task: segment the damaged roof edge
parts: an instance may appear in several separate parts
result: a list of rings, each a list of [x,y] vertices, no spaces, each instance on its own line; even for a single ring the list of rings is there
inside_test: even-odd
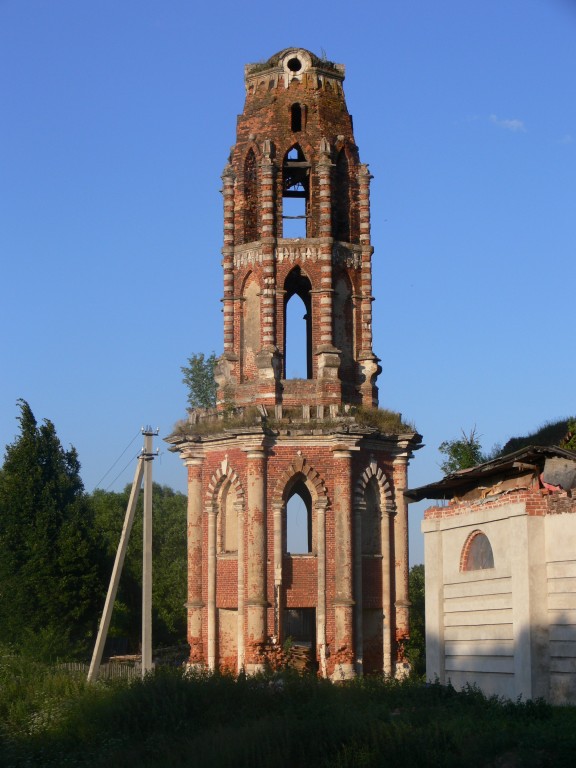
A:
[[[405,491],[404,495],[409,503],[420,501],[424,499],[449,500],[461,493],[463,489],[470,488],[476,485],[485,478],[506,472],[533,470],[542,473],[546,460],[552,458],[563,459],[575,466],[570,471],[562,473],[562,477],[571,477],[570,483],[576,484],[576,452],[567,450],[554,446],[529,446],[485,463],[447,475],[440,481]],[[570,489],[576,485],[570,484]]]

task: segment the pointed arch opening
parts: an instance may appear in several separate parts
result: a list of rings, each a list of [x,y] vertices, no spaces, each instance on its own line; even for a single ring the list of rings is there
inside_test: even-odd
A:
[[[305,238],[307,234],[307,223],[309,211],[310,175],[310,166],[299,144],[295,144],[285,155],[283,165],[283,187],[282,218],[283,222],[282,237],[287,238]]]
[[[306,554],[312,553],[313,542],[312,519],[312,498],[304,480],[301,476],[294,484],[286,502],[286,524],[285,551],[291,555]]]
[[[258,197],[257,174],[257,164],[254,150],[250,149],[246,157],[244,168],[244,242],[250,242],[258,240]]]
[[[311,283],[307,276],[301,273],[300,267],[295,267],[287,276],[284,286],[285,295],[284,312],[284,378],[312,378],[312,324]]]

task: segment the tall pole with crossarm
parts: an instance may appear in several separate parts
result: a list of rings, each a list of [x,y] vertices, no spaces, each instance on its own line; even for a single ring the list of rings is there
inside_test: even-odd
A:
[[[143,607],[142,630],[142,676],[152,668],[152,644],[151,621],[152,595],[152,462],[156,455],[152,450],[152,438],[158,431],[153,432],[149,426],[142,430],[145,439],[145,445],[139,456],[114,565],[87,679],[90,683],[97,680],[120,578],[132,527],[140,488],[144,476],[144,527],[143,566]]]

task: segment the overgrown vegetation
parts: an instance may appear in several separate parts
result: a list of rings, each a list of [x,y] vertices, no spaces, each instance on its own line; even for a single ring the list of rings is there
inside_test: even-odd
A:
[[[445,460],[439,465],[445,474],[450,474],[460,470],[468,469],[482,463],[488,459],[483,452],[475,427],[473,427],[468,434],[462,429],[461,432],[461,438],[445,441],[439,446],[439,451],[446,456]]]
[[[576,708],[553,708],[541,702],[510,703],[485,697],[474,687],[457,693],[452,687],[369,678],[339,685],[315,678],[288,674],[252,677],[202,674],[187,675],[178,669],[162,669],[142,680],[88,685],[82,677],[39,665],[24,665],[18,657],[0,651],[0,764],[15,768],[77,766],[92,768],[139,766],[145,768],[197,765],[206,768],[256,768],[272,766],[291,768],[368,768],[385,765],[430,767],[457,766],[572,766],[576,740]]]
[[[537,429],[524,436],[511,438],[503,447],[498,443],[488,452],[484,452],[475,426],[467,433],[462,429],[460,438],[442,442],[438,450],[446,456],[440,466],[445,475],[459,470],[471,468],[479,464],[490,461],[530,446],[557,446],[567,450],[576,451],[576,416],[553,422],[547,422]]]
[[[355,408],[353,414],[355,419],[358,424],[362,426],[372,427],[377,429],[384,434],[399,434],[416,431],[415,427],[412,423],[404,421],[401,413],[382,408],[369,408],[362,406]]]
[[[212,409],[192,415],[189,419],[179,421],[174,427],[173,435],[210,435],[230,430],[260,426],[265,429],[276,431],[289,427],[294,428],[336,430],[349,431],[356,426],[376,429],[385,434],[399,434],[416,431],[415,426],[403,420],[401,414],[387,409],[359,407],[354,408],[348,413],[320,418],[313,415],[304,420],[302,408],[291,407],[283,409],[282,417],[278,418],[270,414],[263,415],[255,406],[240,408],[229,407],[221,412]]]
[[[45,660],[90,658],[121,533],[131,486],[119,493],[96,490],[91,496],[85,493],[79,473],[80,466],[75,449],[64,450],[50,420],[38,425],[28,404],[20,400],[20,435],[7,447],[4,464],[0,469],[0,642],[13,644],[30,659]],[[185,643],[186,555],[186,497],[164,486],[153,484],[154,531],[153,634],[155,647]],[[109,644],[115,652],[137,652],[141,636],[142,500],[141,494],[112,619]]]
[[[513,452],[532,445],[546,446],[553,445],[561,447],[567,450],[576,450],[576,418],[574,417],[553,422],[549,421],[532,432],[524,436],[516,437],[511,438],[502,448],[502,455]]]
[[[75,448],[64,450],[57,436],[54,425],[47,419],[39,426],[28,403],[20,399],[20,434],[6,449],[5,460],[0,472],[0,642],[17,643],[38,658],[85,652],[94,633],[103,587],[101,544],[94,535],[92,509],[80,478],[80,466]]]
[[[425,613],[425,572],[423,564],[418,564],[411,567],[409,573],[409,597],[411,605],[409,617],[410,625],[410,636],[406,648],[406,653],[411,665],[411,675],[417,679],[423,679],[426,673]]]

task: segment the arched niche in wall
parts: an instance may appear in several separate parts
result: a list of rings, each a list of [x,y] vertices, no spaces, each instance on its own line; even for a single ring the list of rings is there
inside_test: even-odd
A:
[[[366,485],[364,497],[365,503],[365,508],[362,521],[361,536],[362,534],[362,555],[376,555],[381,554],[381,535],[382,517],[380,488],[375,477],[372,477]]]
[[[256,374],[256,356],[260,347],[260,327],[261,323],[260,312],[260,286],[251,272],[246,278],[242,294],[243,299],[241,321],[241,373],[243,381],[255,378]]]
[[[251,147],[248,153],[244,165],[244,229],[243,238],[244,242],[251,242],[259,239],[258,226],[258,192],[257,163],[254,151]]]
[[[469,535],[462,550],[460,564],[460,570],[464,572],[481,570],[494,568],[494,559],[492,547],[488,538],[482,531],[476,530]]]
[[[351,281],[345,272],[341,272],[335,275],[334,288],[333,335],[335,345],[341,352],[340,374],[343,379],[350,379],[354,373],[354,319]]]
[[[229,553],[238,551],[238,520],[237,499],[236,490],[230,483],[226,483],[223,488],[220,500],[218,526],[218,551],[222,553]]]
[[[350,180],[348,159],[343,148],[338,154],[336,162],[335,175],[333,214],[333,223],[334,239],[341,241],[350,241]]]

